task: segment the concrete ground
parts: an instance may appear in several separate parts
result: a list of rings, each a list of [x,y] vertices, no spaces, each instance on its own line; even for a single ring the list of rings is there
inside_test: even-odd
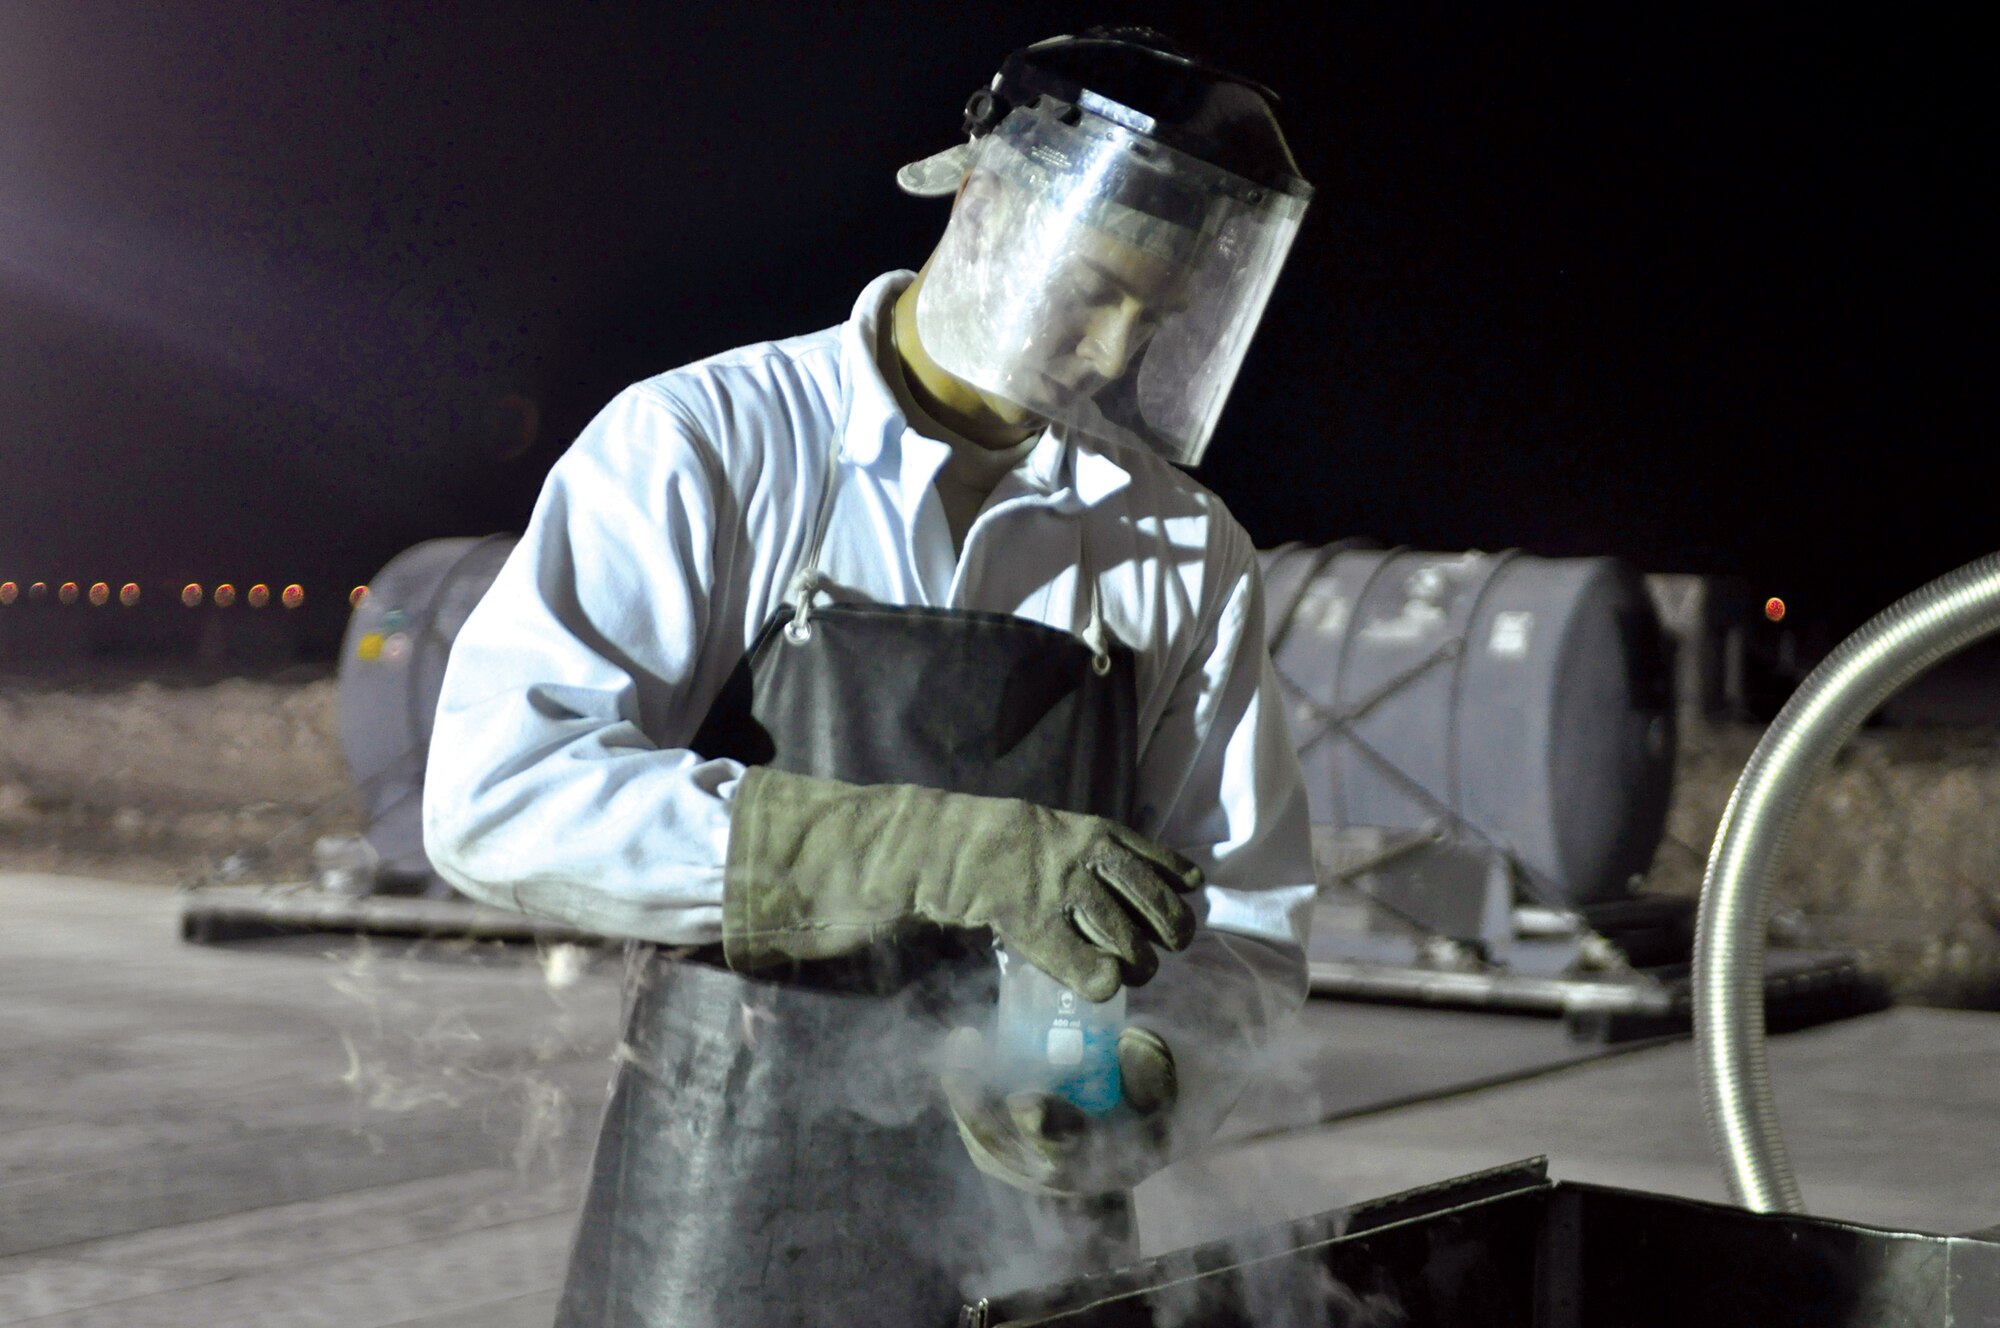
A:
[[[343,1324],[344,1328],[539,1328],[549,1322],[618,1029],[617,959],[584,951],[437,945],[420,949],[315,938],[208,948],[179,942],[175,896],[157,887],[15,873],[0,879],[0,1321],[69,1328]],[[1313,1002],[1289,1051],[1284,1084],[1251,1097],[1217,1149],[1152,1179],[1138,1191],[1143,1242],[1149,1254],[1543,1153],[1557,1177],[1720,1201],[1724,1188],[1706,1142],[1690,1045],[1682,1040],[1595,1058],[1540,1021]],[[1985,1013],[1901,1008],[1772,1040],[1773,1077],[1793,1161],[1812,1213],[1946,1234],[2000,1223],[2000,1172],[1990,1156],[2000,1098],[2000,1018]]]

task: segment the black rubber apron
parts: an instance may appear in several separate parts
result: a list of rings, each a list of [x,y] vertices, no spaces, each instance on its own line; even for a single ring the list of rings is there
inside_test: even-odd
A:
[[[628,973],[628,1025],[557,1321],[558,1328],[661,1328],[955,1325],[959,1306],[1008,1287],[1037,1285],[1124,1263],[1136,1255],[1128,1195],[1076,1202],[1037,1198],[982,1176],[970,1163],[936,1083],[938,1045],[953,1026],[990,1021],[996,967],[987,938],[932,929],[844,961],[801,966],[776,981],[746,979],[722,968],[718,946],[687,953],[637,946]],[[911,607],[813,604],[834,482],[828,482],[806,565],[690,745],[698,753],[858,783],[913,783],[1128,819],[1137,749],[1133,654],[1105,634],[1088,560],[1078,573],[1089,589],[1090,623],[1081,637],[1011,615]]]

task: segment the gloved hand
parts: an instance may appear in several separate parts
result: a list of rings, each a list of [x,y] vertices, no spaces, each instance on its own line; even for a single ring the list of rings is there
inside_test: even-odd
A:
[[[1093,1118],[1062,1098],[1034,1091],[1003,1093],[987,1080],[992,1059],[978,1030],[961,1027],[948,1039],[942,1083],[965,1148],[979,1170],[1014,1187],[1042,1195],[1088,1196],[1129,1189],[1167,1164],[1171,1114],[1179,1092],[1172,1052],[1155,1032],[1128,1025],[1117,1039],[1123,1100],[1109,1112]]]
[[[730,969],[749,973],[799,960],[833,959],[856,951],[916,920],[961,929],[989,928],[1024,958],[1091,1001],[1107,1001],[1124,984],[1141,985],[1157,971],[1156,945],[1182,950],[1193,940],[1195,915],[1179,894],[1201,886],[1201,871],[1176,853],[1108,819],[1053,810],[1018,800],[953,793],[910,785],[860,785],[757,767],[747,770],[734,799],[724,882],[723,950]]]

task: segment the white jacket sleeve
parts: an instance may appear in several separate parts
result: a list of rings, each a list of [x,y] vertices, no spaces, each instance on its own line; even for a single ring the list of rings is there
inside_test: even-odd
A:
[[[426,851],[443,877],[473,898],[565,921],[605,933],[686,945],[718,939],[731,795],[743,768],[730,760],[705,760],[685,747],[721,683],[715,659],[733,667],[741,642],[704,654],[703,639],[715,577],[716,515],[728,490],[709,447],[659,391],[641,383],[613,400],[552,469],[526,531],[455,641],[445,676],[427,765],[423,816]]]
[[[1271,1038],[1296,1016],[1307,995],[1305,944],[1316,889],[1303,781],[1265,642],[1261,578],[1248,540],[1232,522],[1218,520],[1226,532],[1212,561],[1220,603],[1148,744],[1141,766],[1140,828],[1192,859],[1208,878],[1196,909],[1202,921],[1189,951],[1164,956],[1156,979],[1129,997],[1130,1020],[1160,1033],[1174,1053],[1181,1088],[1172,1144],[1176,1156],[1205,1146],[1260,1068]]]

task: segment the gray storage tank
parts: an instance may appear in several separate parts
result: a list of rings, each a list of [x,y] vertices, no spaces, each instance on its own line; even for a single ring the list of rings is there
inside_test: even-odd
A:
[[[432,894],[444,892],[422,847],[421,797],[428,746],[450,645],[518,540],[514,534],[500,534],[481,538],[444,538],[419,544],[394,557],[372,580],[350,618],[342,645],[338,674],[340,734],[346,761],[368,820],[366,836],[378,857],[383,881],[430,882]]]
[[[1459,837],[1504,850],[1520,868],[1528,893],[1551,907],[1571,908],[1623,898],[1648,867],[1664,831],[1676,743],[1670,652],[1643,577],[1627,563],[1612,557],[1549,559],[1519,553],[1446,553],[1336,545],[1289,545],[1261,554],[1267,591],[1267,635],[1302,765],[1314,824],[1337,831],[1366,826],[1413,829],[1440,823]]]

